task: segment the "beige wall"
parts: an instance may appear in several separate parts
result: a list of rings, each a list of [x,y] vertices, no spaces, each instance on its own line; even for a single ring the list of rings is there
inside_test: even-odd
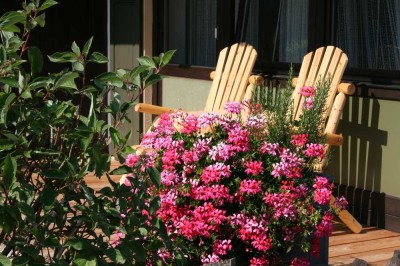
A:
[[[181,108],[185,110],[190,110],[194,111],[203,110],[205,106],[205,104],[211,84],[211,81],[189,79],[185,78],[169,77],[163,80],[162,92],[163,106],[167,107],[176,108]]]
[[[377,192],[383,192],[389,195],[400,197],[400,125],[399,121],[400,111],[400,103],[396,101],[371,99],[370,98],[350,97],[346,105],[339,127],[338,132],[344,135],[344,142],[343,146],[334,150],[332,160],[327,170],[334,175],[335,181],[342,184]]]

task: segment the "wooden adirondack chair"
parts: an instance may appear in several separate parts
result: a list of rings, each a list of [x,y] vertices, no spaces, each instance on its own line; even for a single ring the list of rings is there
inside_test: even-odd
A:
[[[308,53],[303,59],[298,78],[293,79],[293,85],[295,88],[292,96],[294,103],[294,118],[298,119],[302,112],[301,105],[303,101],[302,96],[299,92],[302,87],[315,85],[319,81],[323,79],[330,79],[330,88],[323,117],[326,122],[323,126],[327,138],[326,151],[328,152],[332,145],[341,145],[343,141],[342,135],[337,135],[336,132],[346,99],[346,95],[352,95],[355,90],[354,84],[344,83],[340,83],[348,61],[347,55],[340,49],[333,46],[322,47],[313,52]],[[339,218],[355,233],[359,233],[362,227],[350,213],[346,209],[339,212]],[[327,162],[326,159],[316,169],[321,172]],[[332,207],[335,199],[332,195],[331,200]]]
[[[242,100],[249,85],[249,82],[258,82],[255,77],[250,78],[251,73],[257,56],[257,52],[251,45],[244,43],[239,43],[223,49],[219,54],[219,56],[215,71],[211,72],[210,76],[213,80],[205,106],[204,111],[208,112],[221,110],[226,102],[233,101],[238,101]],[[170,113],[176,111],[175,109],[152,105],[150,104],[140,103],[135,106],[135,111],[158,115],[160,115],[166,112]]]

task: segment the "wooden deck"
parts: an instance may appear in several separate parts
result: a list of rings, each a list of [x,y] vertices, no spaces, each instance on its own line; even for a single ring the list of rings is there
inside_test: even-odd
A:
[[[335,266],[338,265],[352,265],[356,258],[366,261],[370,266],[386,266],[388,262],[393,255],[394,250],[400,250],[400,233],[397,233],[373,227],[364,227],[360,234],[354,234],[341,223],[335,223],[333,233],[329,240],[329,265]]]
[[[397,233],[373,227],[364,227],[360,234],[354,234],[344,225],[338,222],[335,222],[333,233],[329,240],[329,266],[348,265],[352,265],[356,258],[366,261],[370,266],[386,266],[391,257],[392,257],[395,250],[400,250],[400,233]],[[100,189],[109,183],[106,178],[99,179],[90,175],[85,178],[89,185],[89,186],[96,190]],[[111,176],[114,181],[118,182],[120,176]],[[117,167],[114,162],[111,167]]]

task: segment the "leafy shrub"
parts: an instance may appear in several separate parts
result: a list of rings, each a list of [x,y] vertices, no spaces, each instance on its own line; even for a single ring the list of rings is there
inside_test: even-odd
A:
[[[123,158],[123,154],[130,151],[126,144],[131,135],[121,135],[119,127],[128,121],[127,112],[145,88],[161,80],[160,70],[171,58],[175,51],[169,51],[156,57],[140,57],[138,66],[131,70],[120,70],[100,74],[90,81],[86,74],[91,64],[103,64],[109,60],[99,52],[91,51],[92,37],[80,48],[74,41],[70,51],[56,52],[47,58],[54,63],[69,64],[63,71],[42,76],[41,70],[45,61],[39,48],[28,45],[34,27],[45,25],[45,10],[58,3],[52,0],[23,2],[22,10],[6,12],[0,19],[0,229],[0,265],[39,265],[46,264],[69,265],[143,264],[148,256],[152,257],[154,264],[162,263],[157,254],[152,252],[166,245],[168,241],[157,218],[149,220],[154,213],[157,205],[151,204],[143,193],[132,194],[129,188],[115,183],[109,178],[110,187],[106,187],[96,192],[86,184],[84,177],[92,172],[98,177],[107,176],[110,169],[109,145],[115,145],[119,158]],[[119,91],[127,91],[131,98],[125,102],[121,97]],[[153,185],[147,181],[136,184],[144,190]],[[122,231],[126,238],[118,238]],[[120,241],[117,248],[114,241]],[[109,94],[113,98],[107,101]]]

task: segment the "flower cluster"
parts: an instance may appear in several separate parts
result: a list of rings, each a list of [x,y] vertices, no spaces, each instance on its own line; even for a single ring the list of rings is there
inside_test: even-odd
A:
[[[174,246],[174,250],[182,253],[188,261],[198,264],[213,263],[232,256],[243,257],[248,265],[270,265],[279,262],[279,255],[286,252],[300,243],[303,251],[313,254],[318,253],[318,239],[331,234],[333,214],[321,206],[329,204],[332,186],[328,179],[313,171],[313,166],[325,157],[323,145],[310,140],[307,132],[297,132],[295,126],[286,133],[286,140],[279,142],[270,142],[268,129],[270,116],[258,108],[247,108],[251,111],[244,120],[241,115],[245,108],[244,103],[228,103],[225,114],[205,113],[198,116],[183,112],[162,115],[158,124],[143,138],[142,147],[149,151],[144,155],[129,155],[126,160],[127,165],[132,166],[140,160],[145,163],[145,167],[153,166],[160,171],[160,186],[152,191],[160,200],[160,206],[156,214],[165,224]],[[299,257],[291,261],[292,265],[307,265],[307,259]],[[304,93],[311,97],[314,90],[305,87]]]

